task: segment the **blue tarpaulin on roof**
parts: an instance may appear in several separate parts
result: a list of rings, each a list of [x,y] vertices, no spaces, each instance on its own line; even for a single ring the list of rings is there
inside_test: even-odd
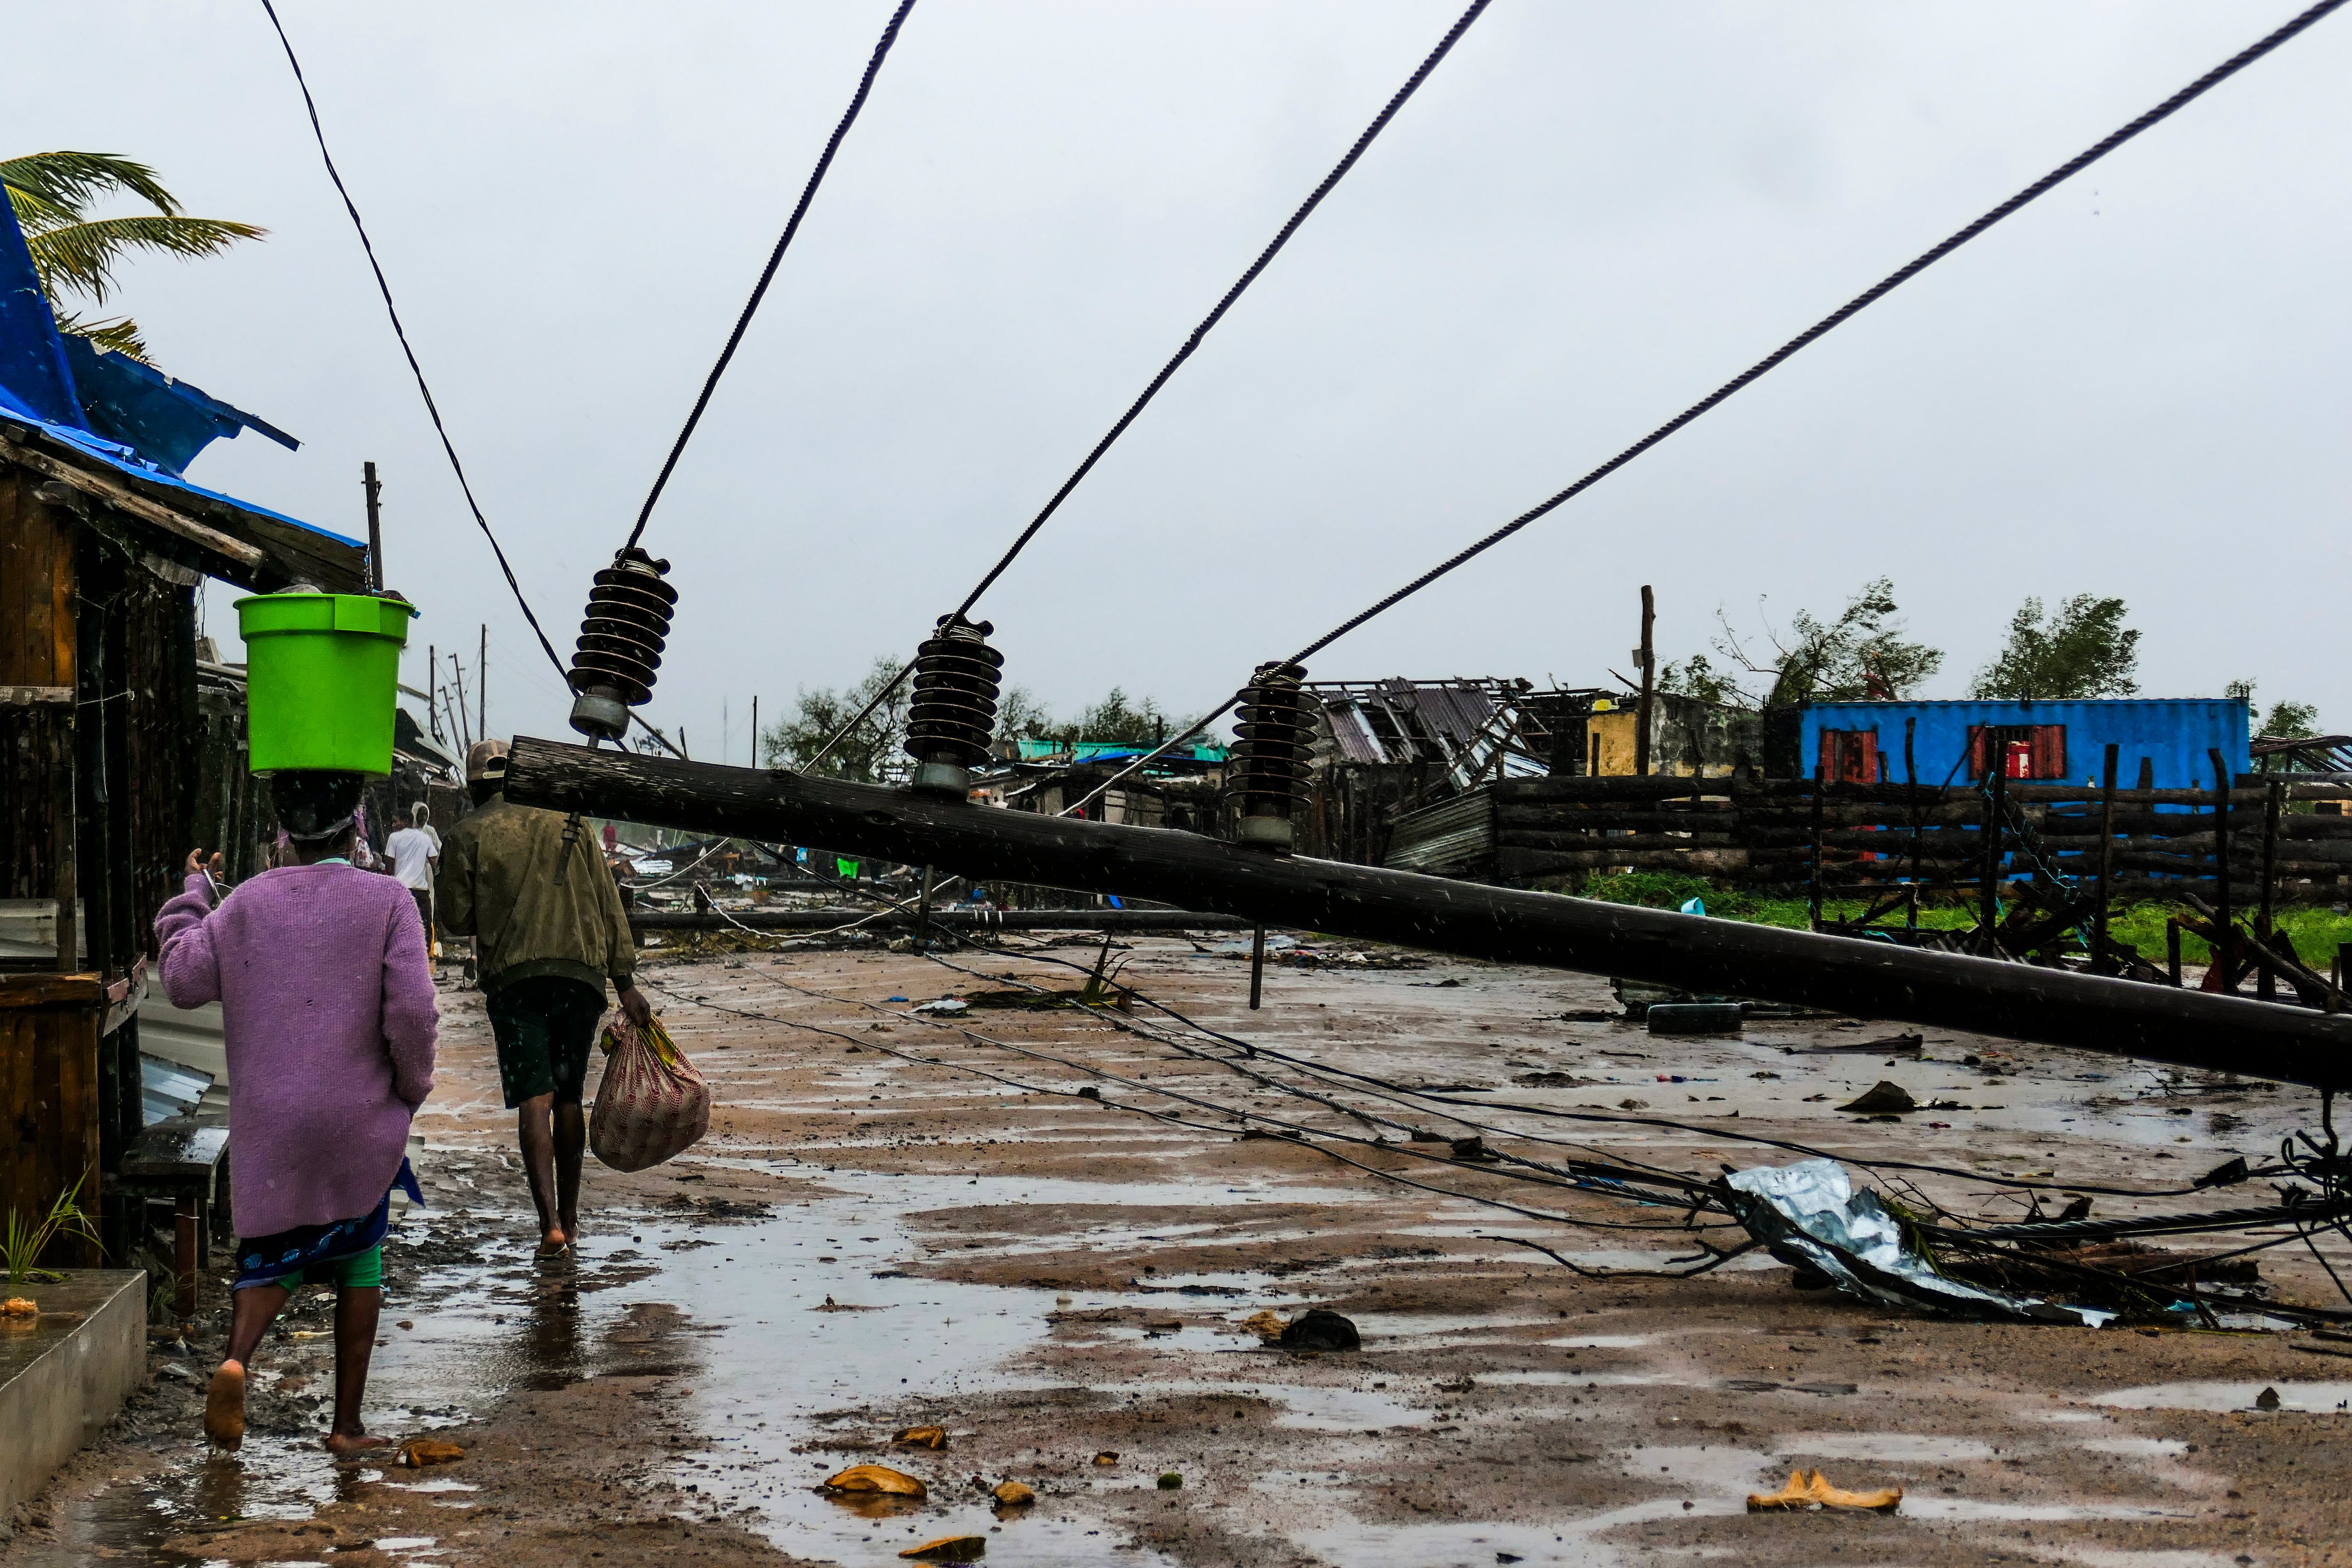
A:
[[[42,289],[28,248],[7,200],[0,197],[0,398],[11,410],[47,422],[82,428],[85,424],[72,376],[66,362],[52,312]]]
[[[189,460],[213,439],[249,426],[291,448],[296,440],[250,415],[126,356],[97,350],[84,340],[60,335],[11,205],[0,196],[0,415],[16,417],[131,476],[236,507],[355,547],[360,542],[254,504],[188,483],[179,477]]]
[[[263,421],[126,355],[96,348],[85,338],[66,334],[61,340],[87,424],[94,433],[128,445],[176,477],[210,441],[235,437],[247,426],[293,450],[299,442]]]

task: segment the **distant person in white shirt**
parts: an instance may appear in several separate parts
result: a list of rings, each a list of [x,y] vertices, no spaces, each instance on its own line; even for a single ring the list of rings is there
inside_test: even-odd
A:
[[[393,862],[394,876],[410,891],[416,903],[426,936],[428,953],[435,949],[434,886],[442,847],[440,837],[430,824],[428,805],[418,801],[412,809],[412,826],[394,832],[387,840],[386,851]]]

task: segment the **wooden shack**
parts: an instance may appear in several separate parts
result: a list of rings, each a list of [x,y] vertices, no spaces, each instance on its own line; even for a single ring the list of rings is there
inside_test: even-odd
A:
[[[0,900],[14,918],[0,955],[0,1212],[37,1213],[78,1183],[84,1207],[101,1212],[109,1253],[124,1255],[139,1233],[135,1205],[109,1192],[107,1177],[142,1123],[137,1016],[155,959],[151,925],[203,826],[216,836],[244,796],[242,781],[205,775],[244,763],[231,716],[207,699],[198,659],[195,593],[207,576],[264,593],[302,583],[345,593],[362,588],[365,551],[359,543],[186,483],[179,471],[204,440],[266,426],[143,365],[100,353],[78,383],[38,291],[8,285],[11,239],[18,275],[30,277],[13,223],[0,218]],[[94,1265],[93,1250],[78,1242],[62,1247],[57,1263]]]

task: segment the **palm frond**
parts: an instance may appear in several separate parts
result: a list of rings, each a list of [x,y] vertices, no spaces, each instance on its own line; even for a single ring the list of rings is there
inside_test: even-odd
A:
[[[152,363],[150,351],[135,321],[126,316],[87,321],[72,311],[56,312],[57,326],[60,333],[81,336],[100,350],[118,353],[141,362]]]
[[[120,191],[145,201],[165,216],[178,216],[180,208],[176,198],[162,185],[152,167],[115,154],[58,151],[0,159],[0,184],[79,216],[95,196]]]
[[[240,240],[262,237],[268,232],[256,226],[233,221],[174,216],[110,218],[83,222],[26,236],[44,287],[53,297],[61,290],[85,294],[97,303],[104,304],[113,285],[112,267],[126,255],[140,252],[161,252],[192,258],[217,254]]]

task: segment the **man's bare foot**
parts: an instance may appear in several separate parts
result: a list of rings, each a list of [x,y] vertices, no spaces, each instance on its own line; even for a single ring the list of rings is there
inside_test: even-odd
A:
[[[245,1430],[246,1373],[240,1363],[232,1360],[222,1363],[210,1382],[203,1424],[207,1438],[217,1447],[232,1452],[240,1448]]]
[[[364,1450],[390,1446],[392,1439],[362,1432],[351,1434],[331,1431],[324,1439],[324,1447],[331,1453],[341,1456]]]
[[[570,1237],[563,1227],[559,1225],[547,1228],[537,1249],[537,1256],[543,1258],[558,1257],[570,1249]]]

